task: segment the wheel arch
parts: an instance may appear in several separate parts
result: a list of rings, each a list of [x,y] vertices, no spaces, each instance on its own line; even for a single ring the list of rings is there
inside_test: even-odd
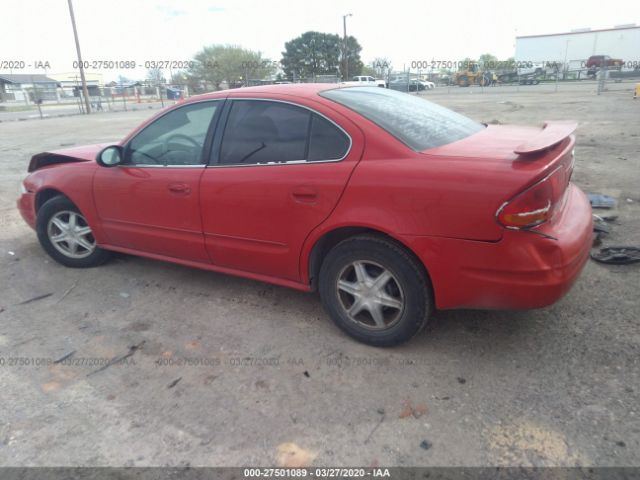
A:
[[[81,213],[88,222],[99,245],[107,243],[107,239],[100,220],[95,209],[91,192],[86,193],[75,191],[70,185],[61,185],[65,188],[59,188],[58,185],[47,183],[38,188],[35,194],[34,207],[35,218],[37,223],[38,213],[42,206],[48,201],[58,196],[68,199]]]
[[[49,200],[57,196],[61,196],[66,198],[70,198],[60,191],[56,189],[50,187],[46,187],[36,193],[35,198],[35,211],[36,215],[42,206]]]
[[[314,242],[302,264],[307,270],[302,272],[302,276],[309,284],[312,291],[316,291],[318,286],[318,279],[321,266],[324,259],[331,249],[339,243],[354,236],[367,234],[385,239],[395,244],[407,252],[413,259],[420,268],[430,286],[432,295],[436,295],[431,282],[431,277],[427,267],[417,254],[405,243],[386,232],[376,228],[365,226],[339,226],[331,229],[321,234]]]

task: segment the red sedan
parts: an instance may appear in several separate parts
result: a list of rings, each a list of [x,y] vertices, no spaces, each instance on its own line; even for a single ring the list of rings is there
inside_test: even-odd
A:
[[[32,158],[18,206],[26,222],[36,230],[41,245],[52,258],[69,267],[92,267],[107,261],[111,252],[122,252],[250,278],[307,291],[319,290],[323,305],[337,325],[356,339],[375,346],[389,346],[405,341],[420,331],[435,308],[528,309],[552,304],[570,289],[588,258],[592,230],[590,206],[584,194],[570,181],[574,163],[575,124],[548,122],[543,128],[485,125],[415,96],[384,89],[304,84],[247,88],[198,96],[160,112],[116,145],[98,145],[40,153]]]

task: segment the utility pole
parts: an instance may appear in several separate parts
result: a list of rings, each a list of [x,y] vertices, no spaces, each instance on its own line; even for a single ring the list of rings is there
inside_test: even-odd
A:
[[[349,14],[343,15],[343,51],[345,72],[345,76],[344,81],[349,81],[348,64],[347,41],[346,18],[352,16],[350,12]]]
[[[570,40],[568,38],[566,41],[564,60],[562,68],[563,68],[563,80],[565,80],[565,75],[567,70],[567,66],[568,50]],[[559,71],[557,71],[556,74],[556,81],[555,90],[557,93],[558,89],[558,85]]]
[[[79,40],[76,25],[72,3],[72,0],[68,0],[68,3],[70,14],[74,35],[77,54],[79,70],[82,84],[82,87],[87,114],[91,114],[90,105],[88,91],[81,54]]]

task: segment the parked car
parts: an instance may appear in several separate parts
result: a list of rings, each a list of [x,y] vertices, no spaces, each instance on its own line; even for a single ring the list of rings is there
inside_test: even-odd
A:
[[[402,78],[398,78],[389,82],[388,88],[398,91],[405,92],[411,92],[422,91],[427,88],[426,84],[420,81],[416,80],[412,80],[408,81]]]
[[[385,88],[388,86],[384,80],[378,80],[371,76],[356,76],[351,81],[343,83],[347,85],[364,86],[373,86]]]
[[[426,90],[434,89],[435,88],[435,84],[433,82],[425,80],[418,80],[418,81],[424,88]]]
[[[620,68],[624,63],[622,59],[614,59],[607,55],[594,55],[589,57],[585,65],[585,67],[589,69],[594,68],[601,68],[605,67],[616,68]]]
[[[93,267],[106,262],[114,251],[255,279],[305,291],[319,291],[323,305],[336,324],[354,338],[371,345],[390,346],[407,340],[421,330],[436,308],[525,309],[546,306],[561,298],[576,280],[589,255],[592,237],[591,208],[586,196],[570,180],[574,164],[575,124],[550,122],[542,128],[483,124],[418,97],[384,89],[318,84],[268,85],[200,95],[163,110],[118,142],[43,152],[32,156],[17,205],[23,218],[36,232],[42,247],[54,260],[69,267]]]

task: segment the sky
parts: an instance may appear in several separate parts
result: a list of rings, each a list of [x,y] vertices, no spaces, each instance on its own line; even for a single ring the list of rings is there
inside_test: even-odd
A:
[[[148,60],[187,61],[206,44],[236,44],[260,52],[269,59],[280,60],[285,42],[309,30],[342,34],[342,16],[347,14],[347,33],[356,37],[363,48],[360,56],[366,64],[378,57],[390,58],[394,69],[401,70],[416,61],[456,61],[490,52],[503,60],[514,55],[516,36],[570,31],[579,28],[605,28],[621,24],[640,23],[640,8],[637,1],[624,0],[565,2],[554,0],[519,1],[515,0],[429,0],[410,1],[342,0],[305,1],[203,0],[73,0],[83,60],[134,61],[141,67],[133,71],[101,70],[105,81],[114,80],[121,74],[129,78],[145,78],[144,62]],[[25,61],[26,68],[11,73],[45,73],[34,62],[49,62],[48,73],[71,72],[76,55],[67,0],[23,0],[7,2],[4,6],[0,30],[0,72],[9,74],[6,61]]]

